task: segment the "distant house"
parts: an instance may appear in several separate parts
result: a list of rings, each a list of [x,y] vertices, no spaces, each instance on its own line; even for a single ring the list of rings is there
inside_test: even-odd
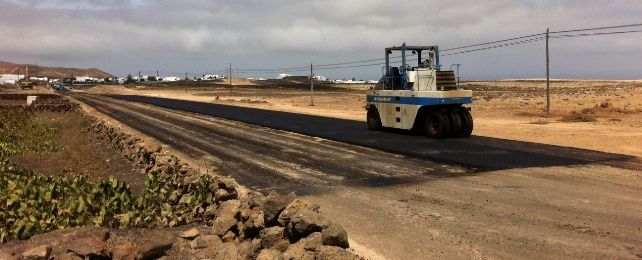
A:
[[[336,83],[347,84],[365,84],[366,82],[367,81],[359,80],[335,80],[332,82]]]
[[[76,76],[73,81],[75,83],[94,83],[103,82],[104,80],[105,79],[92,77],[86,76]]]
[[[209,75],[202,75],[201,80],[215,80],[222,79],[223,77],[219,75],[211,74],[207,74]]]
[[[161,77],[157,79],[160,81],[167,82],[171,82],[183,80],[181,79],[183,78],[171,76],[166,76],[168,77]]]
[[[21,79],[25,77],[23,75],[11,74],[0,74],[0,84],[14,84]]]
[[[278,79],[282,79],[287,77],[291,77],[293,75],[287,74],[279,74],[277,78]]]
[[[327,81],[327,77],[321,76],[317,76],[319,75],[313,77],[313,78],[319,81]]]
[[[89,79],[89,77],[83,76],[77,76],[74,78],[74,82],[84,82]]]

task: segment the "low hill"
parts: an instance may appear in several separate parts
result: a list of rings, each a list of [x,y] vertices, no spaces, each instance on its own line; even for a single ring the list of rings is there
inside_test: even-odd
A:
[[[60,79],[65,78],[79,76],[85,76],[98,78],[115,77],[111,74],[96,68],[83,69],[77,68],[49,67],[34,65],[28,65],[32,76],[37,77],[43,77],[56,78]],[[0,61],[0,74],[24,74],[25,64],[16,64],[8,62]]]

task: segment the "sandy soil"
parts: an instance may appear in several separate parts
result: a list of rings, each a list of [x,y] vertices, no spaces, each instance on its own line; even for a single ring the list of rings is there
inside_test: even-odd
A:
[[[545,83],[540,81],[495,81],[491,82],[468,82],[464,88],[474,89],[475,101],[472,107],[475,120],[474,135],[565,146],[617,153],[642,157],[642,83],[635,81],[554,81],[552,85],[552,114],[550,118],[545,118]],[[365,90],[335,88],[314,92],[314,106],[310,106],[312,100],[309,90],[288,88],[258,88],[254,86],[241,86],[200,89],[152,88],[145,87],[127,88],[120,86],[99,86],[86,91],[90,93],[104,94],[144,95],[233,105],[324,116],[364,121],[365,117]],[[583,109],[589,118],[595,118],[595,122],[562,122],[561,119],[576,112],[582,114]]]

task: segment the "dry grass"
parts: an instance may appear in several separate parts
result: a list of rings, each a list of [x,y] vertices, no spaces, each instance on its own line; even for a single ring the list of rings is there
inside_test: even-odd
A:
[[[567,115],[563,117],[560,121],[565,122],[595,122],[600,117],[620,116],[628,114],[635,114],[639,113],[639,109],[632,108],[626,107],[623,108],[615,106],[607,100],[588,108],[584,108],[578,111],[572,111]]]
[[[545,111],[535,110],[530,110],[528,111],[519,111],[514,113],[515,116],[522,117],[540,117],[545,116]]]
[[[548,119],[545,119],[541,118],[530,122],[530,124],[534,124],[543,125],[548,124],[550,123]]]
[[[596,116],[594,114],[590,114],[578,112],[576,111],[572,111],[571,113],[561,118],[560,121],[565,122],[596,122],[597,120]]]

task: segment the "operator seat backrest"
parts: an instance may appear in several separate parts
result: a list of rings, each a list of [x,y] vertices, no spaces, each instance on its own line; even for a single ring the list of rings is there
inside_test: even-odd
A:
[[[400,72],[398,67],[392,67],[389,69],[391,69],[391,73],[392,75],[390,76],[395,77],[400,77]]]
[[[393,85],[392,88],[395,89],[400,89],[401,87],[401,77],[400,72],[398,67],[390,67],[390,72],[392,80]]]

